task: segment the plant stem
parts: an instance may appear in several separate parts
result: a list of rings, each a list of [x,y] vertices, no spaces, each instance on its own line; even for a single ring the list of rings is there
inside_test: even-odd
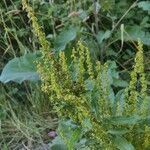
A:
[[[98,24],[99,20],[98,19],[97,6],[97,0],[93,0],[94,11],[95,23],[95,33],[97,34],[99,30]]]

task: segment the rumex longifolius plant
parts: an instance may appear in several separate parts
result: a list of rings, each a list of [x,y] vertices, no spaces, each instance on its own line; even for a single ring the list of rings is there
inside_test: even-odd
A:
[[[37,62],[37,69],[41,77],[42,83],[42,90],[47,93],[55,111],[57,112],[58,116],[61,120],[66,120],[70,119],[77,127],[72,129],[75,131],[72,135],[73,143],[69,141],[60,127],[59,133],[69,150],[76,149],[76,145],[83,137],[88,140],[85,144],[90,149],[113,149],[111,150],[120,149],[148,149],[150,146],[150,141],[149,110],[149,101],[146,92],[147,89],[144,68],[143,49],[142,42],[138,41],[137,52],[135,58],[135,63],[133,71],[131,71],[131,79],[128,87],[122,91],[119,98],[114,93],[113,88],[113,83],[109,66],[110,61],[102,65],[99,61],[93,62],[91,58],[89,49],[80,41],[77,43],[76,47],[72,50],[72,54],[70,57],[72,63],[68,63],[68,58],[62,50],[58,55],[50,55],[50,47],[40,26],[39,26],[32,7],[27,2],[27,0],[23,0],[22,3],[28,14],[28,16],[32,22],[33,32],[38,37],[41,48],[42,55],[41,60]],[[122,104],[121,100],[123,100],[123,106]]]

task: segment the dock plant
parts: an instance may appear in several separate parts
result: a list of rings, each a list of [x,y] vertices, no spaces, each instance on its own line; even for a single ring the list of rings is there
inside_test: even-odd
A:
[[[102,149],[107,150],[114,150],[118,149],[123,150],[128,149],[145,150],[150,148],[150,122],[149,118],[150,110],[150,98],[147,94],[147,83],[144,71],[144,63],[143,46],[141,41],[137,42],[135,61],[133,68],[130,74],[130,80],[129,84],[126,88],[116,92],[113,87],[113,82],[112,73],[110,67],[110,61],[103,63],[97,60],[93,61],[91,57],[89,49],[84,45],[86,45],[83,41],[79,40],[73,49],[70,57],[66,56],[65,52],[61,51],[53,55],[50,46],[42,29],[39,25],[32,8],[29,4],[27,0],[22,0],[23,8],[25,9],[32,24],[33,33],[38,37],[42,55],[40,61],[36,62],[37,66],[37,70],[40,74],[42,83],[41,88],[49,97],[49,99],[53,105],[53,110],[57,113],[60,123],[66,121],[70,120],[74,125],[70,131],[72,134],[68,138],[64,131],[65,125],[64,128],[58,127],[58,134],[64,142],[67,150],[80,149],[77,145],[84,139],[86,139],[84,145],[87,149],[96,150]]]

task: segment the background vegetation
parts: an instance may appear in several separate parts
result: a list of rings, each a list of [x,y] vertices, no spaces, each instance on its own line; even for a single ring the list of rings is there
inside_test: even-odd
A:
[[[145,72],[148,86],[147,93],[150,94],[150,59],[150,1],[126,0],[122,1],[116,0],[84,0],[80,1],[74,0],[31,0],[30,5],[33,9],[39,23],[46,36],[46,40],[49,41],[51,49],[50,55],[57,55],[60,51],[64,51],[68,61],[71,61],[70,57],[73,47],[76,47],[78,41],[84,41],[84,45],[90,50],[91,59],[95,64],[95,60],[100,60],[102,64],[108,61],[110,62],[110,68],[113,78],[113,84],[112,86],[115,94],[128,86],[130,79],[130,72],[133,68],[135,55],[137,51],[136,47],[138,39],[140,39],[144,45],[144,60]],[[57,127],[58,118],[54,110],[52,110],[52,104],[49,99],[49,96],[41,90],[41,82],[36,67],[35,62],[41,57],[40,48],[40,44],[37,37],[33,32],[32,23],[28,16],[26,11],[22,9],[22,2],[19,0],[1,0],[0,5],[0,71],[1,69],[0,84],[0,148],[5,150],[10,149],[35,149],[43,145],[46,149],[47,144],[51,142],[52,138],[47,134],[51,131],[55,131]],[[66,121],[67,126],[73,126],[70,122]],[[81,143],[86,144],[85,139],[82,139]]]

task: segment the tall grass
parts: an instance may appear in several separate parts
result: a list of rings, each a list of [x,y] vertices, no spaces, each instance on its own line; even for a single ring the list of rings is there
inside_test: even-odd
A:
[[[42,144],[47,141],[51,141],[47,134],[50,130],[55,128],[57,120],[56,120],[54,115],[51,111],[51,105],[47,97],[40,89],[40,83],[31,83],[25,82],[20,85],[13,83],[4,84],[0,83],[0,149],[5,150],[14,149],[12,150],[24,148],[32,149],[32,148]],[[38,47],[36,43],[36,39],[30,34],[31,30],[25,16],[22,12],[22,6],[20,0],[2,0],[0,3],[0,33],[1,31],[0,38],[0,71],[8,61],[13,58],[19,56],[23,55],[26,53],[38,50]]]

